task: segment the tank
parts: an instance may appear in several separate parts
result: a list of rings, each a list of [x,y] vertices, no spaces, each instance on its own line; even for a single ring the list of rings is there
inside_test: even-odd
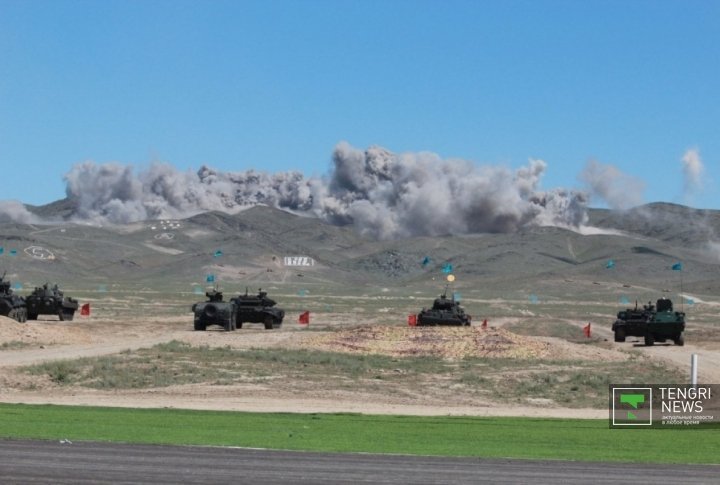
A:
[[[32,293],[25,298],[27,309],[27,318],[30,320],[37,320],[39,314],[57,315],[61,321],[72,321],[75,313],[79,306],[78,301],[69,297],[65,297],[63,291],[60,290],[57,284],[49,287],[49,283],[45,283],[42,287],[36,287]]]
[[[207,301],[193,304],[192,309],[194,316],[194,331],[205,331],[209,325],[217,325],[221,327],[226,331],[232,331],[236,329],[236,313],[235,304],[231,301],[223,302],[223,293],[214,288],[213,290],[206,292]]]
[[[10,281],[5,279],[6,273],[5,271],[0,279],[0,315],[8,317],[16,320],[19,322],[25,322],[27,319],[27,311],[26,304],[23,298],[15,294],[11,288],[11,284]]]
[[[460,326],[469,326],[471,323],[471,316],[465,313],[464,309],[460,305],[454,298],[454,294],[451,298],[447,298],[447,285],[445,290],[439,297],[434,300],[432,308],[430,309],[423,308],[421,312],[417,315],[416,321],[418,326],[433,326],[437,325]]]
[[[282,309],[275,307],[276,303],[273,299],[267,297],[267,293],[260,288],[257,295],[249,295],[246,287],[246,291],[244,295],[239,295],[231,300],[236,304],[237,312],[237,328],[241,328],[244,323],[263,323],[266,329],[279,328],[282,324],[285,313]]]
[[[641,309],[636,304],[634,309],[628,309],[618,312],[616,321],[612,325],[615,342],[624,342],[628,336],[642,337],[646,346],[651,346],[656,342],[664,342],[671,339],[676,345],[684,345],[683,331],[685,330],[685,313],[673,311],[673,305],[671,300],[665,298],[657,299],[655,306],[650,302]]]

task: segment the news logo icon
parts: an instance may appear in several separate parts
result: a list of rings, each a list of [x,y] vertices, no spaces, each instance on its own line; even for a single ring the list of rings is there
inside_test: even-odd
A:
[[[612,426],[652,426],[653,421],[652,416],[652,387],[635,388],[627,387],[613,387],[611,395],[612,396],[611,409]]]

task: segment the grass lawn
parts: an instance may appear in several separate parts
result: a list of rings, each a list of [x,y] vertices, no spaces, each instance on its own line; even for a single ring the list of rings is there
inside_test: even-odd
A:
[[[449,456],[504,457],[511,458],[672,463],[720,463],[720,434],[717,430],[609,429],[607,420],[573,420],[517,418],[381,416],[350,414],[247,413],[164,409],[137,409],[15,404],[0,404],[0,438],[58,439],[187,445],[235,446],[332,452],[363,452]]]

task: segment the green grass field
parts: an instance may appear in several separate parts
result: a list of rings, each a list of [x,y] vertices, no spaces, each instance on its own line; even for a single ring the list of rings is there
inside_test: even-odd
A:
[[[312,414],[217,412],[168,409],[136,409],[40,405],[0,404],[0,438],[56,439],[185,445],[230,446],[334,452],[359,452],[495,458],[510,458],[671,463],[720,463],[720,433],[716,430],[609,429],[607,420],[575,420],[510,418],[382,416],[350,414]]]

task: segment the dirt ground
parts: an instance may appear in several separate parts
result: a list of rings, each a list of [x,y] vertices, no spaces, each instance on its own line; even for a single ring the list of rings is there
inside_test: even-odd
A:
[[[720,382],[720,347],[687,345],[683,347],[658,345],[649,349],[631,342],[601,346],[580,345],[559,338],[521,336],[503,329],[504,320],[498,319],[488,328],[412,328],[400,325],[357,325],[350,316],[340,314],[323,316],[325,324],[306,327],[287,321],[282,329],[267,331],[260,326],[252,326],[228,333],[217,330],[193,332],[190,315],[147,317],[130,321],[113,318],[77,318],[71,322],[60,322],[52,316],[40,321],[21,323],[0,316],[0,402],[17,403],[32,403],[280,412],[358,412],[374,414],[451,415],[605,418],[608,411],[601,409],[569,409],[550,403],[537,402],[527,406],[501,405],[484,397],[458,400],[451,393],[441,397],[437,393],[396,395],[389,392],[346,389],[325,390],[317,387],[305,390],[296,386],[282,389],[269,383],[246,383],[223,386],[204,384],[188,384],[146,389],[116,390],[98,390],[84,387],[55,385],[38,376],[31,376],[18,370],[22,366],[57,360],[117,354],[175,340],[189,344],[238,349],[301,349],[395,356],[433,356],[445,359],[459,359],[468,356],[498,358],[563,358],[599,362],[620,362],[629,358],[628,349],[633,349],[683,369],[688,367],[691,353],[700,355],[700,381],[712,383]],[[601,336],[610,337],[608,329],[598,329]]]

